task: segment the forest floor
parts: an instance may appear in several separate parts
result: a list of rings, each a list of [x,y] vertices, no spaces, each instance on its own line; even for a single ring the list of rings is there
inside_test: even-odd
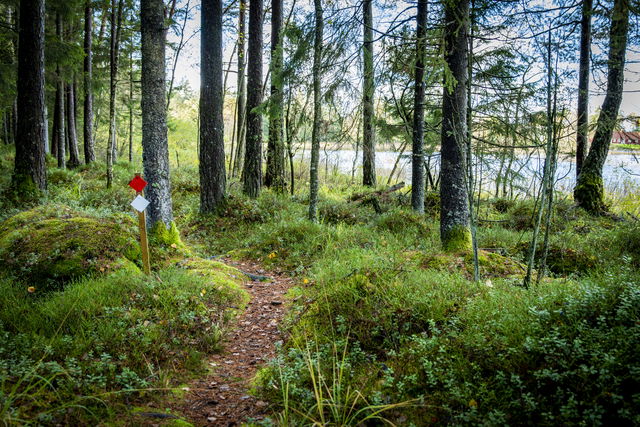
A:
[[[211,368],[209,374],[194,381],[189,385],[189,390],[182,405],[175,408],[188,420],[196,425],[235,426],[247,421],[259,421],[268,415],[268,403],[258,399],[250,394],[251,382],[260,366],[275,356],[275,344],[285,338],[281,335],[279,324],[285,313],[284,297],[289,288],[293,286],[293,279],[278,270],[266,273],[260,264],[250,261],[236,261],[229,258],[219,260],[253,276],[244,286],[251,298],[244,313],[240,315],[234,329],[225,340],[223,351],[210,356],[208,363]]]

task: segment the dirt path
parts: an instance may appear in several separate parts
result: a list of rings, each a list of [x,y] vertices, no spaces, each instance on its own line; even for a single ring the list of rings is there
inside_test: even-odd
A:
[[[267,404],[246,393],[251,380],[260,366],[275,355],[275,342],[282,340],[278,325],[284,314],[284,295],[293,284],[291,278],[277,272],[266,273],[257,264],[247,261],[238,262],[228,259],[221,260],[247,273],[260,276],[268,276],[270,280],[266,281],[253,280],[246,283],[245,287],[252,297],[246,310],[238,319],[234,331],[227,337],[222,353],[211,356],[209,362],[213,368],[213,373],[192,383],[181,411],[189,421],[197,425],[218,426],[231,426],[240,425],[248,419],[260,420],[266,416]]]

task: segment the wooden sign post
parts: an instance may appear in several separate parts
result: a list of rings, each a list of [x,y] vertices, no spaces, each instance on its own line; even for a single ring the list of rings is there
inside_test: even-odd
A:
[[[129,186],[136,191],[137,196],[131,204],[137,212],[138,216],[140,236],[140,241],[142,256],[143,267],[145,274],[149,275],[151,270],[150,267],[150,259],[147,235],[145,210],[149,203],[143,196],[143,189],[146,187],[147,183],[140,175],[140,173],[136,173],[134,178],[129,182]]]

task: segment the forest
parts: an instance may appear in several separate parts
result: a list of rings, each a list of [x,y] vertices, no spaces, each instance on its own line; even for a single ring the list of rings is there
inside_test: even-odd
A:
[[[623,0],[0,0],[0,423],[6,426],[39,425],[225,426],[640,425],[640,2]]]

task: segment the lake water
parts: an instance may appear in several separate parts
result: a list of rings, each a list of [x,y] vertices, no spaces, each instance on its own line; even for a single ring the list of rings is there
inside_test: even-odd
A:
[[[607,159],[603,172],[604,181],[606,189],[609,193],[623,194],[636,193],[640,191],[640,153],[618,152],[610,152]],[[537,191],[544,166],[544,157],[522,155],[515,158],[510,170],[517,172],[517,176],[513,180],[513,192],[523,194],[530,194]],[[398,163],[392,182],[400,181],[411,182],[411,155],[388,151],[376,152],[376,163],[378,176],[383,177],[386,182],[397,159]],[[342,173],[351,174],[353,169],[355,154],[354,150],[340,150],[324,152],[320,152],[320,173],[338,171]],[[500,171],[500,161],[494,157],[484,156],[481,160],[475,159],[474,164],[477,185],[482,185],[483,191],[493,192],[496,180]],[[556,175],[556,189],[570,194],[575,184],[575,162],[572,157],[562,156],[558,160]],[[439,153],[433,153],[430,161],[432,173],[436,178],[439,168]],[[356,175],[361,175],[362,153],[358,152],[357,159],[355,159]],[[304,155],[305,160],[309,160],[310,152],[306,151]],[[481,183],[479,177],[482,176]]]

